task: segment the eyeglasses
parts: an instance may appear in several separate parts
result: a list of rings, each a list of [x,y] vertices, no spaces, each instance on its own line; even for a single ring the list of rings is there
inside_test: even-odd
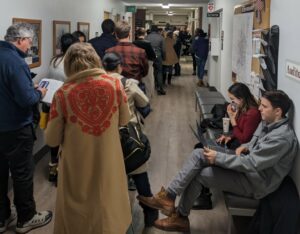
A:
[[[16,38],[21,40],[24,39],[28,39],[31,44],[33,40],[33,38],[31,37],[16,37]]]
[[[24,37],[22,38],[27,39],[31,42],[33,41],[33,38],[31,37]]]

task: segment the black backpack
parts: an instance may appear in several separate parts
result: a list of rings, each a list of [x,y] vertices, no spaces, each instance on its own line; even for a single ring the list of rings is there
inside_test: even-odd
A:
[[[206,128],[221,129],[223,129],[223,123],[222,118],[226,115],[227,111],[227,105],[230,103],[226,103],[222,104],[215,104],[212,109],[210,113],[214,116],[212,118],[208,118],[201,121],[200,126],[202,129],[202,131],[206,131]]]
[[[140,126],[134,123],[129,122],[127,126],[121,127],[119,129],[121,143],[124,159],[126,172],[127,174],[135,170],[145,163],[149,158],[151,153],[151,150],[150,143],[146,135],[141,132]]]

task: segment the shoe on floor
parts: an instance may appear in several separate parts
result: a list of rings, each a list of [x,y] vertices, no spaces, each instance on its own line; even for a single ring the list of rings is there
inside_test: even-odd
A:
[[[11,209],[11,213],[10,217],[9,217],[4,221],[0,221],[0,233],[4,233],[7,229],[7,228],[11,222],[12,222],[17,218],[17,214],[15,206],[12,206]]]
[[[200,87],[204,87],[205,85],[203,81],[201,80],[200,79],[197,83],[198,86]]]
[[[195,210],[207,210],[212,209],[212,203],[211,196],[212,194],[210,193],[206,193],[208,194],[201,194],[196,200],[193,205],[192,209]]]
[[[26,233],[33,229],[35,229],[46,225],[51,221],[52,217],[52,212],[50,211],[43,211],[35,214],[32,219],[23,223],[18,222],[16,228],[16,233]]]
[[[161,230],[173,232],[190,232],[190,223],[188,217],[185,217],[181,216],[177,213],[173,213],[171,216],[164,219],[156,220],[154,223],[154,227],[155,227]]]
[[[56,163],[52,163],[50,162],[48,166],[49,168],[49,176],[48,178],[49,182],[53,182],[55,183],[57,182],[58,174],[58,164]]]
[[[160,192],[155,195],[151,197],[145,197],[140,195],[136,198],[143,204],[154,209],[162,210],[164,213],[165,214],[169,214],[170,216],[172,212],[173,213],[175,209],[175,201],[168,197],[167,192],[164,188],[165,187],[162,187]]]
[[[128,190],[131,191],[136,191],[137,190],[136,187],[135,183],[132,177],[130,175],[128,178]]]
[[[157,92],[158,95],[166,95],[166,92],[161,88],[162,89],[158,89]]]

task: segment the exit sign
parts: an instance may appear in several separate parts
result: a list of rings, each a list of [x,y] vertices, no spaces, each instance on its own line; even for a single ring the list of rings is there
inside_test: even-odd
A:
[[[136,11],[136,6],[126,6],[126,10],[124,11],[129,12],[135,13]]]

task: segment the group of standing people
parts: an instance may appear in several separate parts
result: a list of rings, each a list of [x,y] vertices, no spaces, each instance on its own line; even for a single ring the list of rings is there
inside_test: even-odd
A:
[[[49,122],[45,130],[45,141],[52,148],[51,163],[58,164],[59,177],[57,190],[56,213],[54,234],[71,233],[132,233],[131,214],[126,175],[121,145],[119,140],[119,127],[131,123],[140,124],[140,117],[136,113],[136,107],[145,107],[150,100],[140,88],[141,81],[149,72],[148,58],[153,62],[158,94],[164,95],[163,84],[167,77],[170,84],[172,71],[170,66],[179,61],[174,48],[173,32],[168,32],[165,40],[158,32],[157,27],[152,27],[152,31],[144,40],[145,32],[141,31],[135,44],[129,41],[130,26],[124,20],[116,24],[110,20],[105,20],[102,24],[103,34],[87,43],[81,42],[69,33],[61,37],[62,53],[51,60],[48,76],[64,81],[63,85],[55,94],[51,105]],[[143,209],[145,226],[152,226],[169,231],[189,231],[189,213],[194,201],[201,193],[204,187],[214,187],[248,197],[261,198],[274,191],[289,172],[298,149],[298,142],[286,116],[291,102],[286,94],[281,91],[266,92],[263,96],[259,107],[246,85],[236,83],[227,90],[235,110],[230,106],[227,110],[233,129],[232,136],[221,136],[218,141],[225,144],[236,141],[235,154],[229,154],[208,148],[196,149],[167,189],[163,189],[156,195],[152,194],[145,163],[131,174],[137,187],[139,201]],[[29,24],[20,23],[8,28],[4,41],[0,41],[0,112],[0,164],[0,233],[5,232],[9,224],[17,218],[16,231],[21,234],[48,224],[52,218],[52,211],[37,212],[33,196],[33,183],[34,165],[32,153],[35,136],[33,125],[33,108],[45,95],[48,89],[35,86],[31,79],[30,70],[24,59],[32,43],[33,31]],[[197,47],[207,41],[200,32],[193,44],[198,67],[202,77],[207,47]],[[11,206],[8,196],[8,186],[9,170],[12,174],[15,206]],[[158,209],[171,218],[158,220]],[[178,208],[175,208],[175,198],[182,194]],[[175,53],[167,52],[171,47]]]

